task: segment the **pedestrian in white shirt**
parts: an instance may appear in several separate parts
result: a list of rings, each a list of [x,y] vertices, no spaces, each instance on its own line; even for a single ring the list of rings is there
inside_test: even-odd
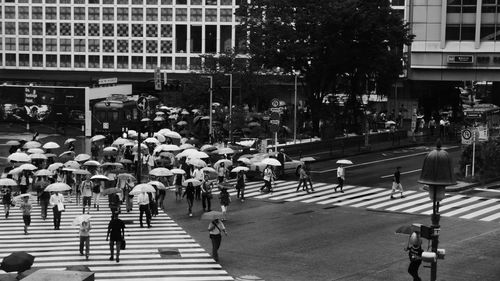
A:
[[[53,211],[53,219],[54,227],[55,231],[60,229],[61,213],[64,209],[64,196],[58,192],[56,191],[51,196],[49,202],[52,207]]]
[[[345,169],[342,164],[337,168],[337,174],[338,184],[335,188],[335,193],[337,190],[337,188],[340,188],[340,192],[344,193],[343,192],[343,185],[345,178]]]
[[[140,214],[140,226],[142,229],[143,225],[143,218],[144,212],[146,215],[146,222],[149,229],[151,226],[151,213],[149,208],[150,202],[148,194],[144,192],[141,192],[137,197],[137,202],[139,206]]]

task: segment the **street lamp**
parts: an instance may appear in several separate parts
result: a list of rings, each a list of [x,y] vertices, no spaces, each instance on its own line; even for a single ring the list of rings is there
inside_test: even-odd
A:
[[[232,73],[228,74],[225,74],[225,76],[229,76],[230,78],[230,85],[229,102],[229,138],[232,143],[232,107],[233,85],[233,77]]]
[[[433,211],[431,219],[430,238],[432,242],[431,247],[431,252],[429,256],[431,264],[431,281],[435,281],[437,273],[437,258],[444,258],[444,250],[438,249],[440,227],[439,223],[440,219],[439,208],[439,203],[445,196],[445,187],[449,185],[454,185],[456,182],[453,177],[453,167],[451,158],[446,151],[442,150],[440,141],[439,140],[436,149],[430,152],[425,158],[421,172],[420,178],[418,182],[429,186],[429,195],[433,202]]]
[[[209,91],[210,95],[209,116],[209,142],[212,143],[213,132],[212,123],[212,117],[213,99],[213,76],[201,76],[201,77],[210,79],[210,87]]]

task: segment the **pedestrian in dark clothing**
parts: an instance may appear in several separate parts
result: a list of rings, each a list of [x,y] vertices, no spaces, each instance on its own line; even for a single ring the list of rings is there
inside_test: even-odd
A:
[[[30,225],[31,221],[31,214],[32,206],[30,202],[29,201],[29,196],[25,196],[27,197],[23,197],[22,201],[19,206],[23,214],[24,228],[24,234],[27,235],[28,233],[28,226]]]
[[[240,170],[237,175],[236,189],[237,191],[237,198],[240,198],[241,202],[244,202],[244,196],[245,188],[246,176],[243,170]]]
[[[221,191],[219,195],[220,205],[221,205],[221,209],[223,216],[222,220],[226,220],[227,216],[226,217],[227,209],[227,208],[230,202],[231,202],[230,195],[228,192],[226,187],[222,186]]]
[[[284,175],[284,168],[285,158],[284,149],[282,148],[277,155],[276,159],[280,162],[281,166],[277,167],[277,172],[276,174],[277,178],[281,179]]]
[[[113,193],[108,195],[108,200],[110,211],[111,209],[112,216],[117,213],[120,213],[120,199],[118,195],[119,194]]]
[[[408,247],[404,250],[407,250],[409,255],[410,263],[408,269],[408,273],[413,277],[413,281],[421,281],[421,279],[418,274],[418,270],[420,265],[421,265],[422,259],[422,255],[423,251],[421,247],[421,241],[420,236],[417,232],[413,232],[410,237]]]
[[[195,194],[195,188],[191,182],[190,181],[187,185],[185,190],[182,196],[182,198],[186,197],[187,198],[188,208],[188,212],[190,217],[192,217],[192,208],[194,200]]]
[[[216,219],[211,222],[210,223],[208,227],[209,234],[212,244],[212,256],[217,263],[219,261],[218,250],[220,248],[221,242],[221,234],[223,231],[227,237],[227,232],[223,223],[218,219]]]
[[[118,213],[115,213],[114,216],[109,223],[107,232],[106,241],[110,240],[109,241],[110,255],[109,261],[114,259],[114,246],[116,243],[116,261],[118,264],[120,253],[121,245],[124,240],[125,232],[125,225],[122,220],[118,218]]]
[[[47,217],[47,212],[50,201],[50,196],[51,198],[50,192],[44,191],[42,191],[40,197],[41,216],[44,221]]]
[[[137,197],[140,213],[140,226],[142,229],[143,225],[143,219],[144,213],[146,216],[146,222],[149,229],[151,226],[151,220],[150,203],[150,199],[149,195],[144,192],[141,192]]]
[[[208,212],[211,211],[212,188],[212,182],[209,181],[209,177],[208,174],[205,174],[204,179],[201,186],[201,190],[202,204],[203,210]]]
[[[340,190],[343,194],[343,184],[345,180],[345,169],[342,164],[337,168],[337,174],[338,184],[334,189],[336,193],[338,187]]]
[[[5,218],[7,219],[9,215],[10,208],[12,203],[12,191],[10,187],[5,187],[3,190],[2,203],[4,206]]]
[[[86,252],[85,250],[86,261],[87,260],[89,259],[90,243],[90,232],[91,228],[90,221],[86,220],[82,221],[79,231],[80,240],[79,249],[80,255],[84,256],[83,250],[85,245]]]
[[[97,144],[96,143],[92,143],[91,150],[92,158],[97,161],[98,159],[99,152],[99,148]]]
[[[400,181],[400,168],[402,168],[398,166],[396,169],[396,170],[393,177],[392,189],[391,190],[390,199],[394,199],[393,194],[396,193],[400,192],[401,199],[402,198],[404,198],[403,192],[404,192],[403,188]]]

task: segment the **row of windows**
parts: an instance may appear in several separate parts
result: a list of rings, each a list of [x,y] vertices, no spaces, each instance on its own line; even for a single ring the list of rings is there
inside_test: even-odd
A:
[[[447,13],[476,13],[477,5],[477,0],[448,0],[447,9]]]
[[[475,41],[475,25],[471,24],[464,24],[456,25],[448,24],[446,27],[446,40],[461,41]],[[500,40],[500,26],[492,24],[490,25],[481,25],[480,32],[480,41],[493,41]]]
[[[129,69],[154,69],[157,67],[168,70],[197,70],[201,69],[201,58],[197,57],[193,57],[189,58],[189,64],[187,57],[173,57],[141,56],[119,56],[73,55],[27,54],[17,54],[7,53],[5,56],[5,66],[34,67],[88,68]],[[0,56],[1,61],[2,56]]]
[[[122,8],[104,7],[101,9],[98,7],[59,7],[59,15],[57,12],[57,7],[45,7],[45,19],[48,20],[89,20],[102,21],[100,20],[119,21],[159,21],[173,21],[173,8],[145,8]],[[195,21],[200,22],[204,20],[208,22],[232,22],[233,10],[231,9],[190,8],[189,13],[189,21]],[[29,19],[29,7],[19,7],[16,16],[15,7],[5,7],[5,19]],[[188,21],[188,8],[175,8],[175,21]],[[31,19],[43,19],[43,7],[37,6],[31,7]],[[221,13],[218,15],[218,10]]]
[[[224,6],[233,5],[233,0],[219,0],[221,1],[213,0],[152,0],[116,0],[117,5],[130,5],[128,4],[136,5],[158,5],[158,1],[163,5],[171,5],[175,3],[175,5],[217,5],[219,4]],[[4,0],[5,3],[29,3],[38,4],[42,3],[51,4],[96,4],[115,5],[115,0],[50,0]],[[240,5],[241,0],[235,0],[236,5]],[[0,4],[2,1],[0,0]]]

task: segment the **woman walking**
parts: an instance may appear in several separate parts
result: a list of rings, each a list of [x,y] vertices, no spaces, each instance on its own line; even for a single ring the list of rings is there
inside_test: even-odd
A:
[[[208,174],[205,174],[204,179],[201,186],[202,205],[204,213],[205,211],[207,212],[211,211],[212,188],[212,184],[209,180],[209,178]]]
[[[227,232],[223,223],[218,219],[214,219],[216,220],[211,221],[208,227],[209,234],[212,244],[212,256],[217,263],[219,261],[218,250],[220,248],[221,240],[221,234],[223,231],[227,237]]]
[[[5,218],[7,219],[9,215],[10,208],[12,203],[12,191],[10,186],[8,186],[3,189],[2,203],[4,206]]]
[[[51,195],[50,200],[50,205],[52,206],[53,212],[53,217],[54,229],[56,230],[60,230],[61,212],[64,211],[64,199],[63,195],[56,191],[55,193]]]
[[[124,199],[126,203],[126,210],[128,214],[133,208],[133,199],[134,195],[131,195],[130,192],[133,188],[134,186],[133,182],[131,178],[127,178],[123,189]]]
[[[99,211],[100,199],[101,185],[99,181],[96,181],[94,184],[92,191],[93,195],[94,204],[94,208],[98,207],[97,208],[97,211]]]
[[[272,187],[272,181],[274,180],[275,176],[271,166],[269,165],[268,164],[264,170],[263,175],[264,184],[260,189],[261,192],[264,192],[264,189],[267,189],[267,192],[273,192]]]
[[[237,174],[237,182],[236,184],[237,196],[235,197],[240,198],[241,202],[244,202],[244,196],[245,188],[246,176],[243,170],[240,170]]]
[[[192,217],[192,208],[194,200],[195,194],[195,189],[192,183],[193,182],[189,182],[182,196],[182,198],[186,197],[187,198],[188,208],[188,212],[190,217]]]
[[[176,196],[176,200],[178,200],[182,199],[182,191],[183,189],[182,184],[185,179],[185,178],[184,174],[176,174],[174,179],[174,183],[176,188],[175,194]]]
[[[118,264],[119,260],[121,245],[124,240],[125,232],[125,225],[122,220],[118,218],[118,213],[115,213],[112,218],[108,225],[106,240],[107,242],[109,239],[110,256],[109,260],[114,260],[114,246],[116,243],[116,261]]]
[[[88,212],[89,214],[91,206],[92,190],[94,185],[92,181],[90,179],[90,175],[87,175],[85,179],[81,184],[81,188],[80,188],[82,196],[83,196],[83,207],[82,212],[84,215],[86,207],[87,205],[88,207],[87,214]]]
[[[80,223],[79,234],[80,238],[79,251],[81,256],[85,255],[83,254],[84,246],[85,248],[85,252],[86,260],[90,259],[89,258],[90,244],[90,232],[91,228],[90,221],[88,220],[83,220],[81,224]]]
[[[220,205],[221,205],[221,209],[223,216],[222,220],[226,220],[227,219],[226,215],[227,211],[227,208],[230,202],[231,202],[229,193],[228,192],[226,187],[222,186],[221,189],[221,191],[219,195]]]
[[[31,214],[32,206],[30,202],[29,201],[29,196],[25,196],[23,197],[22,198],[22,202],[21,202],[19,207],[22,212],[23,216],[24,228],[24,234],[27,235],[28,233],[28,226],[30,225],[31,221]]]

